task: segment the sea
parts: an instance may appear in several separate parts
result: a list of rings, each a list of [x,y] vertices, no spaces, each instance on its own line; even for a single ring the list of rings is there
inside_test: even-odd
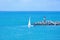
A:
[[[33,24],[33,27],[28,28],[28,24],[29,20],[30,17],[30,22],[31,24],[36,22],[43,21],[43,17],[45,16],[47,21],[48,20],[55,21],[60,21],[60,11],[0,11],[0,40],[60,40],[60,25],[55,26],[57,25],[49,25],[51,26],[47,25],[41,25],[37,26],[39,25],[34,26]]]

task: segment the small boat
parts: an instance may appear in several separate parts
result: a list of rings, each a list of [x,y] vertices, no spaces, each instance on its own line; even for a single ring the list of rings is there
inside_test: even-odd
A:
[[[28,28],[32,27],[31,26],[30,17],[28,23]]]

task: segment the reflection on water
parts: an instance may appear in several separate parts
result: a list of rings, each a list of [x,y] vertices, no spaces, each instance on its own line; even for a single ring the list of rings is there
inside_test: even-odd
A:
[[[30,28],[29,29],[27,25],[23,25],[21,26],[11,26],[13,27],[8,26],[4,27],[0,27],[0,40],[59,40],[60,38],[60,26],[53,26],[55,27],[51,26],[50,27],[48,26],[34,26]]]

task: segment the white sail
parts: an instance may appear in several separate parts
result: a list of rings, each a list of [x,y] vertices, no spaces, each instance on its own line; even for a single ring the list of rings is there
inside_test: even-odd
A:
[[[28,23],[28,28],[32,27],[31,26],[30,17]]]

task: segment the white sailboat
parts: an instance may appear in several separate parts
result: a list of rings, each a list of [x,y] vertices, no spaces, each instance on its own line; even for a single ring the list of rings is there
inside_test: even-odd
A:
[[[30,17],[28,23],[28,28],[32,27],[31,26]]]

